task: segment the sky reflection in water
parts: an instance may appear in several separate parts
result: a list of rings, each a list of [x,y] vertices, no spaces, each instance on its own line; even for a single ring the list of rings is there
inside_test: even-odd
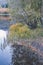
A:
[[[0,65],[9,65],[11,61],[11,51],[10,51],[10,46],[8,46],[4,50],[3,45],[6,45],[5,41],[6,41],[7,32],[3,30],[0,30]],[[3,50],[1,48],[3,48]],[[1,46],[2,46],[2,47]]]
[[[0,48],[0,65],[9,65],[11,61],[11,56],[10,47],[8,46],[2,51]]]

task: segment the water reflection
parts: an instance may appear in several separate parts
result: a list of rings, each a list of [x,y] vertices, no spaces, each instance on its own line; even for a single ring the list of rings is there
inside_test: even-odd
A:
[[[12,56],[11,65],[38,65],[39,63],[38,54],[34,54],[36,53],[34,52],[30,49],[24,46],[18,45],[13,45],[12,48],[13,49]]]
[[[7,43],[7,31],[1,30],[0,31],[0,47],[1,49],[5,48],[5,47]]]
[[[29,48],[21,45],[13,45],[9,44],[8,46],[7,39],[7,31],[1,30],[0,31],[0,65],[43,65],[43,58],[41,56],[41,62],[38,60],[40,60],[40,56],[37,54],[39,53],[37,53],[33,51],[31,51],[33,50]],[[6,45],[7,43],[7,47]],[[5,47],[5,48],[4,49],[4,47]],[[2,49],[3,49],[3,50],[2,51]]]
[[[10,46],[8,46],[2,51],[0,48],[0,65],[10,65],[11,57]]]
[[[0,49],[0,65],[43,65],[43,62],[42,64],[43,60],[41,63],[39,60],[40,59],[39,55],[30,49],[24,46],[20,45],[16,45],[10,46],[10,45],[6,47],[3,51]]]

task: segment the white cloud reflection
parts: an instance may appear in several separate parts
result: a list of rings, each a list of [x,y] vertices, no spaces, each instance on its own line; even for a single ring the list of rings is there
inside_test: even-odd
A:
[[[0,31],[0,47],[2,50],[3,46],[4,48],[7,42],[7,31],[1,30]]]

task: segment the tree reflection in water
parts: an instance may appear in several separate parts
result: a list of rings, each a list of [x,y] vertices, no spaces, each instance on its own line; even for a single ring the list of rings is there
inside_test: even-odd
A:
[[[13,45],[12,48],[13,49],[12,56],[12,60],[11,64],[14,65],[43,65],[39,63],[39,61],[38,54],[32,51],[31,49],[21,45]]]

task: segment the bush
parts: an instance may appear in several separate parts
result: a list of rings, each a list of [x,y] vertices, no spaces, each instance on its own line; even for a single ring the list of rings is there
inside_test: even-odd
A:
[[[38,28],[37,27],[37,18],[35,16],[31,15],[29,18],[28,22],[27,23],[28,26],[32,29]]]
[[[12,25],[11,25],[9,29],[8,37],[8,41],[11,42],[12,42],[22,39],[33,39],[39,37],[43,37],[43,28],[30,29],[28,26],[21,23],[17,23]]]
[[[24,10],[27,16],[27,20],[26,18],[27,21],[26,22],[29,27],[33,29],[37,27],[38,22],[40,22],[40,16],[41,18],[40,11],[36,11],[33,9],[31,9],[31,5],[32,4],[28,5],[24,8],[26,9]]]
[[[28,20],[27,25],[31,27],[30,28],[34,29],[37,28],[37,27],[40,21],[41,24],[40,16],[41,18],[40,13],[36,13],[36,12],[32,14],[28,17]]]
[[[13,41],[14,39],[18,39],[23,38],[21,39],[25,38],[29,38],[31,35],[30,34],[30,30],[27,25],[21,24],[22,23],[17,23],[15,24],[10,26],[9,32],[8,36],[9,40]]]

